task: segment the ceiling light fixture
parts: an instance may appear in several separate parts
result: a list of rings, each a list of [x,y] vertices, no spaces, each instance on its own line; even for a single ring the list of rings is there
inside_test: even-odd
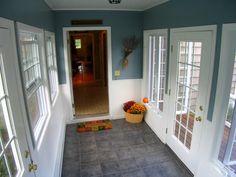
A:
[[[112,4],[117,4],[121,3],[121,0],[109,0],[109,3]]]

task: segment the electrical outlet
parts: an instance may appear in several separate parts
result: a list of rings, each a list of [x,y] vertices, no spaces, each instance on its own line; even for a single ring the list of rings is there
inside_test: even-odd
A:
[[[120,76],[120,70],[115,70],[114,76],[115,75],[116,77]]]

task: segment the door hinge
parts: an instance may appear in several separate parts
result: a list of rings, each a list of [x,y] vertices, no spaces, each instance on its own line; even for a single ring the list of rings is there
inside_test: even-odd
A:
[[[72,108],[75,108],[75,104],[72,104]]]
[[[171,52],[173,52],[173,45],[171,45]]]
[[[168,132],[168,128],[166,128],[166,135]]]
[[[170,88],[168,92],[168,93],[170,97],[171,91],[171,90]]]

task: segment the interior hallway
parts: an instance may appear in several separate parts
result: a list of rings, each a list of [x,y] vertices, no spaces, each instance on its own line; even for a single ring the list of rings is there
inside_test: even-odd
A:
[[[96,115],[107,114],[109,113],[108,92],[108,87],[103,85],[101,82],[97,81],[94,80],[93,77],[92,73],[88,72],[83,72],[85,73],[77,73],[73,78],[73,88],[74,98],[75,110],[75,114],[77,118],[87,116]]]
[[[67,125],[66,132],[63,166],[62,177],[191,177],[192,175],[183,167],[181,162],[176,157],[157,137],[152,130],[148,127],[146,123],[134,124],[127,123],[124,119],[112,121],[114,127],[110,130],[96,132],[78,133],[76,131],[76,124]]]

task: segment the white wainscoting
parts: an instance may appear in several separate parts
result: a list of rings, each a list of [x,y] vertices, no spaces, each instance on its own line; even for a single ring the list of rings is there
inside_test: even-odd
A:
[[[129,101],[129,100],[133,100],[139,102],[141,101],[141,86],[142,80],[140,79],[130,79],[128,80],[113,80],[111,84],[111,92],[109,97],[110,105],[111,105],[110,110],[110,115],[112,119],[115,119],[124,118],[123,103]]]
[[[163,115],[156,110],[154,109],[150,106],[146,104],[147,110],[145,117],[145,121],[149,126],[155,133],[163,143],[166,143],[166,134],[167,120]]]

